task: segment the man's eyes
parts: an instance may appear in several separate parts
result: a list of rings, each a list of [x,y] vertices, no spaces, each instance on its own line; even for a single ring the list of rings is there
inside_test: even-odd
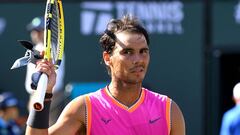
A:
[[[123,54],[132,54],[134,52],[131,50],[125,50],[124,49]]]
[[[140,50],[140,53],[148,53],[150,51],[147,49],[144,49]]]
[[[122,50],[123,54],[129,54],[127,55],[132,54],[134,53],[134,50],[123,50],[123,52]],[[141,54],[149,53],[149,50],[147,49],[142,49],[138,52]]]

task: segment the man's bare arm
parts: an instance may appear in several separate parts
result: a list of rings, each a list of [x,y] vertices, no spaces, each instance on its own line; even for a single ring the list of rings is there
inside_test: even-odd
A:
[[[184,135],[186,134],[185,129],[185,123],[183,115],[180,109],[177,104],[173,101],[172,100],[171,109],[171,128],[170,135]]]
[[[66,133],[69,135],[74,135],[78,132],[80,131],[84,132],[85,130],[85,109],[85,105],[84,96],[80,96],[82,97],[79,97],[70,102],[65,108],[57,121],[54,125],[47,129],[40,129],[32,128],[29,126],[27,126],[26,133],[26,135],[65,135]]]

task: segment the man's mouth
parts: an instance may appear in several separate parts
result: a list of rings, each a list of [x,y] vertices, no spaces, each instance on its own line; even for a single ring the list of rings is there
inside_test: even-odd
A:
[[[143,72],[144,71],[144,67],[142,66],[139,66],[132,68],[130,71],[133,73]]]

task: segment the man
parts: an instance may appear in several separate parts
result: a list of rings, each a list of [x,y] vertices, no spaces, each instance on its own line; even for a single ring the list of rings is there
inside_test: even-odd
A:
[[[64,107],[63,99],[64,95],[64,75],[65,59],[63,59],[62,63],[57,71],[57,82],[53,88],[54,98],[51,108],[50,115],[51,115],[50,120],[50,125],[51,125],[56,122],[57,119],[61,112]],[[32,20],[26,27],[27,29],[30,33],[31,41],[32,41],[34,45],[34,49],[42,53],[44,49],[44,18],[42,17],[36,17],[32,19]],[[32,93],[35,91],[31,88],[32,78],[32,74],[36,72],[35,69],[36,66],[35,63],[29,63],[27,66],[26,78],[25,83],[25,87],[27,91],[31,96],[30,97],[29,108],[31,107]]]
[[[222,124],[220,132],[220,135],[239,135],[240,133],[240,83],[238,83],[234,86],[233,91],[233,98],[236,105],[232,108],[226,112],[225,112],[222,120]]]
[[[20,125],[17,124],[16,121],[19,117],[19,111],[18,104],[19,106],[18,100],[14,97],[12,93],[8,92],[5,92],[0,94],[0,135],[21,135],[22,133],[22,131]]]
[[[52,89],[56,81],[56,74],[52,65],[51,62],[45,61],[38,62],[37,70],[45,73],[49,76],[49,80],[47,88],[47,92],[45,100],[45,109],[41,112],[32,111],[28,119],[26,134],[29,135],[45,135],[49,134],[54,135],[73,135],[77,134],[86,135],[154,135],[185,135],[185,125],[182,113],[176,103],[166,96],[152,92],[142,87],[142,82],[145,76],[150,59],[149,50],[149,40],[147,32],[139,23],[136,19],[130,16],[125,16],[121,19],[114,19],[109,22],[104,34],[100,39],[100,43],[103,49],[102,57],[111,77],[111,81],[109,85],[102,89],[87,95],[80,96],[69,103],[64,110],[56,123],[48,129],[47,120],[48,112],[51,101],[51,97]]]

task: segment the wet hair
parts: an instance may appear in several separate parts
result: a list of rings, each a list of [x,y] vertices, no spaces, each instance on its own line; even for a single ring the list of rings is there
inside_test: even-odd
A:
[[[116,40],[117,42],[115,33],[120,32],[125,32],[132,33],[143,34],[146,40],[148,45],[149,45],[149,36],[146,30],[140,23],[137,18],[134,17],[130,15],[126,15],[122,17],[124,18],[118,19],[114,19],[110,20],[108,24],[107,23],[107,27],[100,39],[99,42],[101,46],[102,50],[110,54],[112,53],[115,46]]]
[[[115,33],[120,32],[134,33],[139,34],[143,34],[145,38],[148,45],[149,45],[149,36],[146,30],[140,23],[137,18],[130,15],[126,15],[119,19],[113,19],[108,22],[107,27],[100,39],[99,42],[103,51],[103,52],[107,52],[108,54],[112,54],[114,48],[117,41],[117,37],[116,37]],[[107,66],[106,66],[109,75],[111,75],[111,71],[109,67]],[[105,62],[100,62],[103,63]]]

